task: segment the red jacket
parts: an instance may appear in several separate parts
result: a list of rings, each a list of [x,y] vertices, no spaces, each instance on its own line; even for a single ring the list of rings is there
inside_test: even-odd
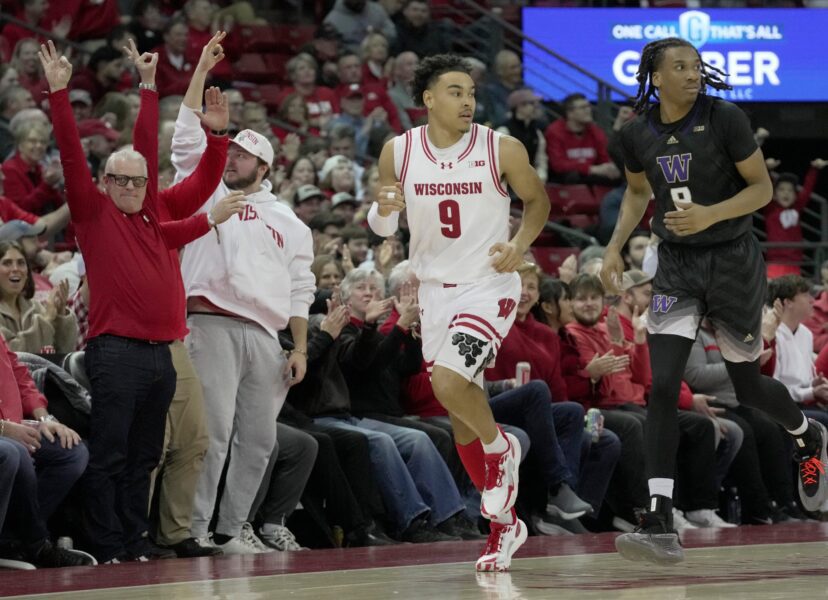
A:
[[[204,234],[209,228],[204,214],[187,220],[164,224],[160,223],[159,196],[157,189],[157,154],[158,94],[141,89],[141,105],[134,131],[134,148],[146,158],[149,179],[143,208],[135,214],[122,213],[115,205],[111,198],[99,191],[93,182],[74,122],[67,89],[50,94],[55,134],[65,172],[67,196],[80,245],[84,253],[91,294],[89,339],[106,333],[144,340],[168,341],[183,338],[187,331],[184,319],[184,292],[179,266],[173,250]]]
[[[630,368],[621,372],[607,375],[601,378],[597,385],[595,405],[600,408],[610,408],[626,404],[646,405],[645,395],[649,372],[649,356],[647,344],[632,344],[625,342],[623,347],[611,344],[605,323],[600,323],[591,327],[587,327],[577,322],[566,324],[567,331],[571,334],[580,355],[580,369],[584,368],[596,354],[602,355],[611,350],[617,355],[628,354],[630,358]]]
[[[603,131],[593,123],[588,124],[582,133],[577,134],[569,130],[564,119],[558,119],[548,126],[545,132],[550,171],[560,174],[574,171],[584,175],[588,175],[590,166],[611,162],[607,149],[607,138]]]
[[[817,297],[813,306],[813,314],[811,318],[802,323],[813,333],[814,347],[814,353],[820,353],[828,344],[828,290],[823,290]]]
[[[801,213],[808,203],[815,187],[818,175],[818,169],[810,168],[794,203],[790,208],[785,208],[773,200],[765,206],[763,211],[765,219],[765,228],[768,242],[803,242],[803,236],[801,225]],[[767,248],[767,262],[774,263],[800,264],[803,259],[803,252],[801,248]]]
[[[43,168],[38,164],[28,165],[16,151],[13,156],[1,164],[5,179],[4,186],[5,195],[16,203],[23,209],[32,213],[40,213],[46,204],[51,203],[57,205],[63,204],[61,193],[43,180]]]
[[[498,352],[494,367],[485,370],[485,379],[493,381],[515,378],[517,362],[529,362],[531,369],[530,379],[544,381],[549,387],[553,402],[567,401],[569,398],[566,385],[561,370],[561,354],[559,337],[551,328],[538,322],[530,313],[523,322],[516,319],[508,334],[506,335]]]
[[[693,392],[687,383],[682,380],[679,395],[678,408],[685,410],[692,410],[693,406]],[[625,339],[629,342],[634,342],[634,331],[632,321],[623,315],[619,314],[619,320],[621,324]],[[646,394],[648,398],[652,387],[652,373],[651,366],[648,359],[646,366],[646,385],[645,383]]]
[[[0,335],[0,419],[8,420],[19,424],[24,417],[32,417],[34,409],[47,407],[47,402],[44,396],[37,389],[27,368],[19,363],[16,354],[9,349],[4,339]]]
[[[596,390],[591,381],[589,374],[581,365],[580,355],[574,337],[565,327],[560,329],[558,333],[560,345],[562,375],[566,384],[569,400],[581,403],[588,408],[592,407],[597,401]]]

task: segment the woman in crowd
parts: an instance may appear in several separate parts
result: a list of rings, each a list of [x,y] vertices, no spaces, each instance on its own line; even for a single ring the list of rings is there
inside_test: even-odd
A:
[[[33,300],[34,290],[34,282],[29,264],[24,255],[23,248],[16,242],[1,242],[0,247],[0,331],[11,350],[33,353],[66,353],[74,351],[78,335],[78,326],[74,316],[67,308],[67,303],[69,288],[65,280],[52,289],[44,302]]]
[[[52,160],[45,169],[41,163],[45,158],[51,134],[50,130],[37,121],[24,121],[14,128],[16,152],[1,165],[5,179],[4,183],[5,195],[26,211],[36,214],[42,214],[47,205],[59,205],[64,203],[60,190],[63,180],[62,169],[58,160]]]

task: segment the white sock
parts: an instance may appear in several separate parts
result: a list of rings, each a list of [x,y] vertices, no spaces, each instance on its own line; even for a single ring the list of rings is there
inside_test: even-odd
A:
[[[673,490],[674,480],[665,478],[650,478],[648,482],[649,493],[651,496],[658,495],[671,499],[673,495]]]
[[[794,436],[798,436],[806,432],[808,428],[809,424],[807,417],[803,413],[803,423],[797,428],[793,430],[788,430],[789,433]]]
[[[498,430],[496,438],[488,444],[484,443],[481,441],[485,454],[501,454],[507,451],[509,447],[509,443],[499,428]]]

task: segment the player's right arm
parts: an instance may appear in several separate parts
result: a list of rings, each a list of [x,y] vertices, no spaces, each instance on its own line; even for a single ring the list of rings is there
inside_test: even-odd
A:
[[[614,232],[604,254],[603,262],[600,277],[608,293],[620,294],[619,288],[624,268],[624,262],[621,256],[621,251],[633,230],[637,227],[645,213],[652,194],[652,190],[644,171],[634,173],[625,168],[627,183],[627,188],[624,194]]]
[[[390,139],[383,147],[379,161],[379,175],[381,187],[377,198],[371,206],[368,216],[368,223],[372,230],[379,236],[386,237],[393,235],[398,227],[399,213],[406,207],[401,182],[397,181],[394,160],[394,139]]]

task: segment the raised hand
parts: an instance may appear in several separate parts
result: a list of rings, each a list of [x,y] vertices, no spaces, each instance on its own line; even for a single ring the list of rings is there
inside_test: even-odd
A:
[[[625,339],[624,336],[618,313],[615,307],[610,307],[607,313],[606,322],[607,330],[611,341],[615,344],[623,344]]]
[[[46,44],[42,44],[38,54],[43,70],[51,91],[53,93],[67,87],[72,75],[72,65],[66,57],[58,54],[53,41],[49,40]]]
[[[390,312],[391,308],[393,305],[393,299],[389,298],[390,299],[374,299],[366,306],[365,320],[364,318],[365,323],[374,323],[382,317]]]
[[[219,131],[227,129],[229,122],[229,103],[226,95],[222,93],[220,89],[216,87],[211,87],[205,91],[205,112],[197,110],[193,111],[205,126],[212,130]]]
[[[404,283],[400,289],[400,297],[399,301],[394,299],[395,308],[400,316],[397,324],[404,329],[408,329],[419,320],[419,306],[414,287],[411,283]]]
[[[209,41],[203,48],[196,70],[206,74],[226,57],[221,43],[226,36],[226,31],[217,31]]]
[[[558,278],[563,282],[567,284],[573,280],[577,274],[577,259],[574,254],[570,254],[561,264],[558,269]]]
[[[813,168],[821,170],[822,169],[826,166],[828,165],[828,160],[818,158],[813,160],[810,164]]]
[[[129,45],[123,48],[123,50],[127,57],[134,65],[138,71],[142,83],[147,84],[154,84],[158,58],[158,53],[150,53],[146,52],[142,54],[139,53],[133,40],[129,38]]]
[[[216,224],[222,223],[228,220],[233,215],[238,214],[244,210],[245,202],[245,196],[244,192],[240,190],[236,190],[231,192],[214,205],[210,211],[212,217]]]
[[[763,315],[761,329],[763,339],[769,343],[774,340],[779,326],[782,320],[783,305],[780,299],[777,298],[771,310],[766,309]]]
[[[631,321],[634,330],[635,342],[637,344],[641,344],[646,342],[647,328],[646,320],[639,314],[640,312],[638,306],[635,306]]]
[[[340,334],[342,330],[350,321],[350,311],[348,307],[344,306],[335,306],[333,301],[329,299],[326,301],[328,308],[328,313],[320,325],[320,329],[326,332],[335,340]]]

